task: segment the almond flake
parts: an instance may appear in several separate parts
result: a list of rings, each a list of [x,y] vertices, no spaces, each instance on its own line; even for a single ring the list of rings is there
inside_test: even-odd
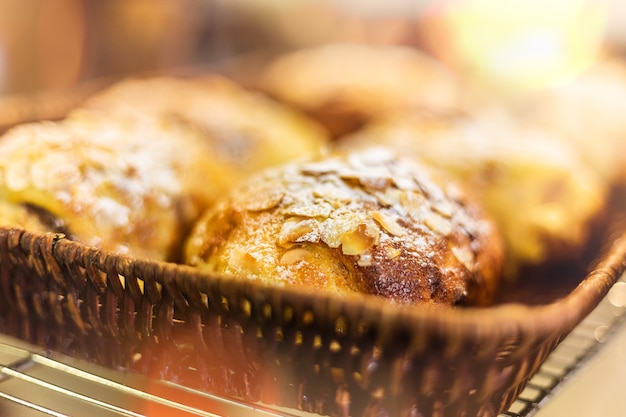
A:
[[[388,246],[387,248],[386,246],[387,258],[389,259],[393,259],[401,255],[401,251],[396,248]]]
[[[395,219],[388,215],[382,212],[378,211],[371,211],[369,214],[381,227],[389,233],[394,236],[401,236],[405,234],[405,230],[397,223]]]
[[[319,161],[307,163],[303,165],[299,170],[304,174],[315,175],[319,175],[334,172],[338,170],[343,169],[343,164],[336,160],[329,160]]]
[[[242,207],[246,210],[254,212],[262,211],[271,209],[277,206],[281,201],[283,199],[284,193],[283,191],[277,190],[270,188],[262,188],[255,193],[255,199],[250,199],[242,204]]]
[[[362,254],[361,254],[357,262],[357,264],[361,267],[367,267],[372,266],[373,263],[371,254],[367,252],[366,252]]]
[[[361,184],[365,187],[369,189],[378,190],[384,190],[388,188],[391,184],[391,178],[387,178],[374,176],[360,176],[358,179]]]
[[[286,251],[281,257],[279,263],[282,265],[292,265],[304,260],[309,255],[309,251],[305,249],[301,248],[297,248]]]
[[[475,262],[475,256],[473,252],[467,247],[463,247],[453,246],[451,250],[453,254],[469,271],[473,271]]]
[[[424,222],[428,228],[429,228],[433,231],[445,236],[449,235],[452,231],[452,226],[451,222],[440,215],[432,212],[424,218]]]
[[[444,217],[449,219],[452,217],[454,210],[453,206],[448,202],[446,201],[440,201],[433,204],[432,207],[433,210]]]
[[[278,239],[278,244],[283,247],[289,247],[291,243],[312,242],[317,242],[320,238],[318,223],[314,220],[297,218],[290,218],[285,221],[279,234]]]
[[[360,255],[366,252],[375,243],[376,239],[368,234],[365,225],[359,225],[359,227],[349,232],[342,234],[340,238],[343,253],[347,255]]]
[[[302,202],[296,202],[291,206],[282,210],[284,214],[293,216],[315,218],[315,217],[328,218],[333,211],[333,207],[328,203],[324,201],[316,201],[314,202],[310,202],[306,204],[302,204]]]

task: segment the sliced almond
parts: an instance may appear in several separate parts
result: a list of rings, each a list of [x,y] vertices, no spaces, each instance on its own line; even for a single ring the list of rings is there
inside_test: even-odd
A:
[[[313,196],[330,204],[333,208],[337,208],[343,205],[347,204],[353,200],[354,194],[349,188],[331,181],[326,181],[315,187],[313,191]]]
[[[392,180],[389,178],[374,176],[363,176],[359,178],[359,182],[365,187],[369,189],[376,190],[384,190],[388,188],[391,184]]]
[[[342,169],[343,165],[342,163],[336,160],[329,159],[329,160],[320,161],[312,162],[304,164],[301,168],[301,172],[304,174],[315,175],[319,175],[337,171],[338,170]]]
[[[310,253],[309,251],[303,248],[295,248],[285,252],[281,257],[279,263],[282,265],[292,265],[304,260],[305,260]]]
[[[291,206],[284,209],[283,213],[287,215],[302,217],[308,217],[313,218],[315,217],[328,218],[333,211],[333,207],[328,203],[324,201],[317,201],[315,202],[311,202],[307,204],[303,204],[303,202],[296,202]]]
[[[421,194],[410,192],[400,193],[400,201],[403,207],[405,207],[410,217],[417,222],[420,223],[424,217],[429,210],[428,200]]]
[[[371,211],[369,214],[383,229],[389,233],[394,236],[401,236],[405,234],[405,230],[397,223],[395,219],[388,215],[382,212],[378,211]]]
[[[463,247],[453,246],[451,250],[454,256],[466,267],[468,271],[473,271],[475,263],[475,256],[473,252],[467,247]]]
[[[432,212],[430,212],[423,221],[429,229],[440,234],[440,235],[447,236],[452,232],[452,223],[448,220],[439,214]]]
[[[358,259],[357,264],[362,267],[367,267],[371,266],[373,262],[371,254],[367,252],[361,254]]]
[[[442,216],[434,212],[430,212],[423,221],[429,229],[444,236],[448,236],[452,231],[452,225],[450,221],[446,219]]]
[[[333,213],[335,217],[327,219],[321,223],[321,237],[322,241],[332,248],[338,248],[341,244],[341,236],[345,233],[355,229],[362,221],[358,216],[352,213],[343,213],[339,210],[337,213]]]
[[[399,256],[400,256],[401,252],[399,249],[393,247],[387,246],[386,249],[386,254],[388,259],[393,259]]]
[[[235,263],[239,266],[243,267],[249,271],[256,271],[259,265],[259,261],[256,256],[249,252],[242,250],[236,250],[233,254],[233,258]]]
[[[432,209],[438,213],[439,214],[448,219],[450,219],[452,216],[454,212],[454,208],[451,203],[450,203],[446,201],[439,201],[432,205]]]
[[[373,246],[376,241],[375,237],[372,236],[367,233],[366,225],[363,224],[353,230],[342,234],[340,238],[342,250],[343,253],[347,255],[360,255],[364,253]]]
[[[314,220],[310,219],[294,218],[289,218],[284,223],[278,237],[278,244],[283,247],[288,247],[297,242],[317,242],[320,238],[318,223]]]
[[[276,190],[272,188],[260,188],[255,194],[255,198],[249,199],[243,204],[241,204],[242,208],[246,210],[255,212],[260,211],[268,210],[273,208],[279,205],[284,196],[284,192],[280,190]]]
[[[400,207],[400,191],[396,189],[389,189],[384,191],[373,191],[372,194],[383,207]]]
[[[419,190],[418,186],[413,178],[406,176],[398,176],[393,178],[393,181],[396,186],[397,187],[402,190],[411,191],[415,191]]]

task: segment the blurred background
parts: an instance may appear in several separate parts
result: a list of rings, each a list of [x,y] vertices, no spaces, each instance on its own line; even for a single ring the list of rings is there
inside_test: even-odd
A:
[[[602,48],[623,49],[626,44],[626,5],[618,0],[555,0],[549,1],[445,0],[441,1],[415,0],[368,1],[342,0],[109,0],[104,2],[87,0],[3,0],[0,4],[0,94],[4,94],[63,89],[93,78],[216,64],[251,51],[312,45],[333,40],[355,40],[376,43],[391,43],[417,46],[435,55],[449,65],[472,76],[530,85],[568,75],[585,67]]]

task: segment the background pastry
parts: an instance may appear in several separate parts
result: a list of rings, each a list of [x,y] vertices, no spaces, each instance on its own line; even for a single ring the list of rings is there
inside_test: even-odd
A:
[[[52,232],[63,233],[62,223],[58,222],[56,218],[48,215],[46,211],[37,210],[36,208],[26,204],[17,204],[6,201],[0,200],[0,227],[10,227],[18,225],[30,231],[40,233]]]
[[[409,108],[441,112],[457,112],[461,105],[462,99],[459,79],[441,64],[418,50],[403,46],[358,44],[354,43],[338,43],[296,50],[280,57],[270,63],[260,78],[259,87],[275,97],[305,111],[321,122],[336,136],[355,130],[372,117],[393,110]]]
[[[22,125],[11,130],[0,139],[0,200],[4,205],[21,207],[28,206],[55,219],[55,228],[66,231],[69,237],[89,245],[142,257],[160,260],[172,259],[188,224],[225,188],[226,184],[213,183],[207,179],[215,178],[214,167],[207,163],[208,149],[203,138],[176,124],[161,120],[103,117],[87,112],[75,112],[63,122],[44,122]],[[30,223],[25,224],[13,215],[19,226],[29,227]],[[226,172],[224,167],[220,167],[221,175]]]
[[[552,130],[562,135],[579,149],[588,163],[608,181],[615,184],[626,184],[626,166],[623,162],[623,156],[626,152],[626,120],[624,116],[626,109],[626,64],[619,58],[607,58],[597,64],[586,72],[566,83],[530,95],[518,104],[516,116],[530,123],[535,123],[545,129]]]
[[[502,259],[501,241],[494,227],[478,206],[470,202],[456,185],[449,182],[440,183],[434,180],[427,169],[377,152],[328,157],[314,161],[283,166],[257,175],[208,210],[192,231],[186,247],[186,262],[207,270],[258,280],[276,286],[299,286],[316,291],[322,289],[342,295],[366,293],[385,297],[397,303],[458,304],[487,304],[492,300],[497,287]]]
[[[351,150],[379,146],[388,146],[405,156],[420,160],[449,174],[469,187],[496,221],[504,237],[507,249],[506,258],[506,275],[514,275],[521,265],[537,265],[544,262],[575,258],[587,243],[594,222],[600,219],[608,199],[608,185],[584,162],[578,151],[560,137],[537,129],[532,129],[512,119],[507,112],[486,111],[471,117],[440,117],[431,115],[401,114],[376,121],[361,131],[340,140],[337,144],[338,148]]]
[[[209,75],[190,79],[168,77],[136,78],[119,82],[85,102],[82,108],[118,115],[166,119],[172,120],[204,135],[212,151],[213,163],[218,165],[225,164],[234,166],[241,176],[271,166],[296,159],[318,155],[327,147],[327,134],[319,124],[304,115],[261,94],[251,92],[220,76]]]

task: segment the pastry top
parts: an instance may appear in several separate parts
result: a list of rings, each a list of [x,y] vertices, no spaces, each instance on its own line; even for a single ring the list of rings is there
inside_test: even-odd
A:
[[[6,201],[0,200],[0,227],[12,227],[19,226],[27,230],[38,233],[54,232],[63,233],[62,223],[61,225],[54,216],[47,216],[47,213],[39,211],[35,208],[26,204],[14,204]]]
[[[445,172],[468,187],[498,224],[506,243],[507,274],[514,275],[520,265],[536,265],[548,261],[575,257],[586,243],[591,231],[593,222],[598,220],[607,204],[608,185],[587,165],[577,150],[559,136],[548,131],[529,127],[515,120],[505,111],[485,111],[472,116],[442,117],[432,115],[400,114],[377,120],[361,131],[339,141],[338,146],[345,151],[380,146],[392,147],[400,154],[425,162],[431,166]]]
[[[211,271],[259,280],[272,285],[285,286],[297,285],[314,290],[325,289],[340,294],[366,293],[385,297],[397,303],[418,303],[454,305],[468,303],[485,304],[491,301],[496,289],[502,261],[501,241],[494,227],[478,206],[471,202],[455,184],[434,179],[426,167],[395,158],[390,153],[366,153],[335,155],[304,163],[288,165],[259,174],[209,209],[193,230],[186,245],[186,259],[188,263]]]
[[[337,43],[296,50],[281,57],[270,63],[261,78],[260,87],[272,95],[312,115],[326,125],[335,136],[339,136],[357,128],[372,117],[393,110],[411,108],[427,109],[438,112],[457,112],[462,100],[459,79],[440,63],[416,49],[401,46]]]
[[[626,108],[626,62],[619,58],[605,58],[584,73],[566,83],[530,95],[516,110],[521,110],[516,116],[530,123],[534,123],[562,135],[579,149],[587,162],[610,183],[626,184],[626,167],[622,156],[626,151],[626,119],[624,115]]]
[[[59,226],[72,237],[86,244],[122,253],[159,260],[168,259],[180,239],[181,228],[196,217],[213,199],[218,192],[205,180],[211,176],[211,166],[206,164],[206,147],[202,138],[175,124],[165,121],[100,117],[92,113],[75,112],[63,122],[43,122],[22,125],[11,130],[0,139],[0,200],[13,204],[33,206],[61,220]]]
[[[327,132],[316,122],[295,110],[258,93],[251,92],[225,78],[215,75],[207,75],[196,78],[153,77],[149,78],[132,78],[121,81],[89,99],[82,107],[94,111],[100,111],[110,114],[147,118],[171,119],[203,134],[211,149],[215,163],[231,165],[243,175],[271,166],[296,159],[318,155],[327,147]]]

